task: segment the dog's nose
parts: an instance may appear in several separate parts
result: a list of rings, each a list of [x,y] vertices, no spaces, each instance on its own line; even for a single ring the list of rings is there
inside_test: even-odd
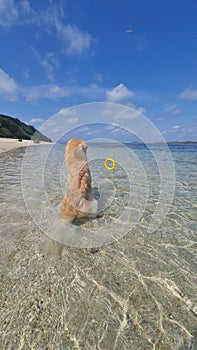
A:
[[[84,143],[82,145],[83,150],[86,151],[87,149],[87,145],[88,144]]]

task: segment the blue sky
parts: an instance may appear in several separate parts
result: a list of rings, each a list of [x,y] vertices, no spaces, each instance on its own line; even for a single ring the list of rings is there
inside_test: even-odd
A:
[[[196,0],[181,1],[141,0],[104,1],[88,0],[63,1],[55,0],[0,0],[0,37],[1,41],[0,70],[0,113],[14,116],[39,128],[46,119],[59,113],[69,119],[70,127],[76,128],[78,116],[62,113],[66,108],[81,104],[93,102],[111,102],[129,106],[143,113],[160,131],[165,140],[197,140],[197,23],[196,19],[197,7]],[[93,112],[90,118],[80,122],[100,122]],[[121,141],[127,140],[126,133],[117,135]],[[122,125],[121,115],[119,121],[116,117],[115,123]],[[108,128],[109,138],[113,136]]]

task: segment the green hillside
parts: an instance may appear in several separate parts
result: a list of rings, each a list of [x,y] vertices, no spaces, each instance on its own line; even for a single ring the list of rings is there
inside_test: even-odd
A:
[[[36,141],[40,141],[51,142],[52,140],[38,131],[34,126],[25,124],[25,123],[20,121],[19,119],[8,116],[2,115],[0,113],[0,137],[9,138],[17,138],[30,140],[31,139]]]

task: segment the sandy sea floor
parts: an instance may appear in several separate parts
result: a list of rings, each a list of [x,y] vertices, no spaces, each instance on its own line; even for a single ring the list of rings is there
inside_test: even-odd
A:
[[[20,172],[24,150],[13,150],[1,155],[1,178],[0,189],[2,194],[1,207],[1,239],[0,250],[1,254],[0,279],[0,350],[97,350],[197,350],[197,331],[196,322],[197,310],[196,275],[196,236],[197,224],[193,204],[190,200],[190,193],[185,198],[185,211],[183,211],[183,199],[181,195],[182,184],[178,181],[175,201],[164,223],[152,234],[146,234],[152,203],[147,207],[143,216],[135,227],[117,242],[97,249],[79,249],[65,246],[61,260],[51,258],[45,255],[45,235],[33,221],[24,203],[20,180]]]

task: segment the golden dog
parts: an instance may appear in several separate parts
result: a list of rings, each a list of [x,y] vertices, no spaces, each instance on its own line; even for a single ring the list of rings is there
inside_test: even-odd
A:
[[[60,206],[60,214],[63,219],[67,222],[72,222],[76,219],[82,217],[86,217],[94,215],[97,213],[97,201],[93,198],[92,194],[91,181],[91,176],[87,161],[86,151],[87,149],[87,144],[83,140],[77,139],[72,139],[66,144],[66,149],[65,156],[67,165],[68,175],[68,189],[64,198]],[[48,254],[61,257],[63,248],[63,244],[53,240],[51,240],[50,248],[49,249]]]
[[[91,176],[89,168],[87,162],[86,149],[87,151],[87,144],[83,141],[79,139],[72,139],[67,143],[66,150],[66,159],[68,174],[68,190],[60,208],[61,216],[65,219],[72,221],[79,217],[88,216],[92,213],[96,213],[97,209],[97,203],[94,199],[92,195],[91,180]]]

